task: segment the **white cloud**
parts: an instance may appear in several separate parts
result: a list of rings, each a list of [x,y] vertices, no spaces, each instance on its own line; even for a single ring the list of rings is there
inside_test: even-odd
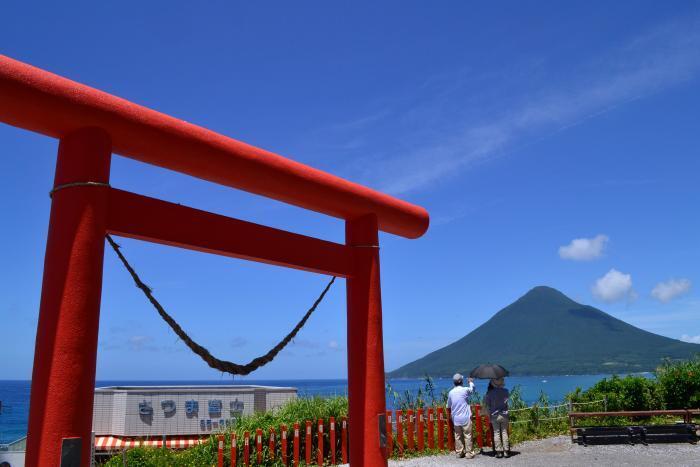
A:
[[[700,335],[696,336],[690,336],[687,334],[683,334],[680,339],[684,342],[689,342],[692,344],[700,344]]]
[[[230,343],[231,347],[236,348],[244,347],[248,344],[248,340],[244,337],[240,336],[236,336],[231,339]]]
[[[446,95],[438,94],[433,100],[416,102],[414,108],[402,109],[400,113],[417,115],[407,125],[398,127],[401,135],[416,135],[416,141],[407,141],[405,136],[398,138],[403,145],[368,157],[372,159],[355,158],[359,178],[365,183],[394,194],[401,194],[431,186],[470,168],[538,141],[552,134],[568,129],[626,104],[695,78],[700,70],[700,30],[697,26],[697,18],[684,18],[647,31],[625,44],[598,54],[595,59],[584,61],[566,77],[535,86],[519,95],[509,96],[499,109],[476,116],[463,110],[455,114],[450,103],[463,102],[463,107],[469,106],[474,95],[457,94],[467,88],[473,88],[473,73],[454,72],[449,81],[459,83],[452,86]],[[396,112],[377,112],[357,121],[369,120],[379,125]],[[447,115],[444,121],[431,122],[435,115]],[[427,133],[420,132],[427,127],[432,129]],[[507,82],[498,84],[507,87]]]
[[[583,238],[573,239],[568,245],[559,247],[559,254],[560,258],[578,261],[589,261],[601,257],[609,239],[606,235],[600,234],[592,238]]]
[[[138,352],[139,351],[148,350],[153,351],[158,349],[152,345],[153,339],[151,336],[135,335],[128,338],[128,346],[130,350]]]
[[[634,299],[636,295],[632,289],[632,279],[630,274],[625,274],[612,268],[610,271],[596,281],[592,288],[592,292],[595,297],[605,302],[614,302],[624,298]]]
[[[664,282],[659,283],[652,289],[651,296],[660,301],[665,303],[689,291],[692,285],[690,280],[685,278],[679,279],[670,279]]]
[[[311,349],[315,349],[319,348],[319,344],[318,342],[302,338],[298,338],[293,340],[292,339],[291,346],[302,348]]]
[[[332,340],[328,342],[328,348],[332,350],[336,351],[340,349],[338,342],[336,340]]]
[[[700,335],[694,336],[683,334],[680,339],[682,341],[690,343],[700,344]]]

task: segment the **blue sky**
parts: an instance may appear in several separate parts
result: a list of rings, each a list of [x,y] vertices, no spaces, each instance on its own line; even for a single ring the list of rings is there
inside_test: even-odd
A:
[[[461,2],[320,2],[268,3],[123,1],[34,6],[25,2],[4,3],[1,53],[425,206],[431,214],[431,229],[418,241],[382,235],[382,273],[386,367],[390,370],[460,338],[535,285],[549,285],[653,333],[700,342],[700,223],[698,219],[700,159],[700,2],[692,2]],[[124,252],[161,301],[187,331],[219,357],[243,362],[263,353],[289,331],[325,285],[323,276],[123,239]],[[30,377],[45,243],[57,141],[0,124],[0,205],[5,221],[0,233],[0,318],[3,340],[0,379]],[[135,287],[110,250],[106,252],[98,366],[100,379],[227,379],[204,365],[177,340]],[[206,210],[336,241],[343,241],[342,221],[114,156],[112,186]],[[289,349],[251,378],[345,378],[345,290],[341,280]]]

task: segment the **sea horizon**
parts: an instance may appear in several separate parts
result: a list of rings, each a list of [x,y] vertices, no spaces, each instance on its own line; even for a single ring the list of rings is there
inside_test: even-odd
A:
[[[95,382],[95,387],[118,386],[197,385],[269,385],[295,387],[299,397],[330,397],[347,395],[347,379],[336,378],[300,379],[279,378],[251,379],[230,380],[164,379],[100,379]],[[550,375],[528,376],[510,376],[505,379],[508,388],[519,386],[524,400],[528,403],[534,403],[544,392],[552,403],[561,402],[565,395],[579,387],[586,389],[602,379],[613,375],[607,374],[596,375]],[[32,380],[5,379],[0,381],[0,400],[3,404],[3,411],[0,415],[0,443],[8,443],[26,435],[29,409],[29,398]],[[401,395],[407,391],[414,396],[419,388],[425,389],[425,380],[421,378],[388,378],[387,382],[393,391]],[[433,377],[436,396],[453,385],[451,377]],[[482,396],[485,392],[489,380],[475,380],[476,389]],[[391,394],[387,394],[387,410],[394,410],[394,401]]]

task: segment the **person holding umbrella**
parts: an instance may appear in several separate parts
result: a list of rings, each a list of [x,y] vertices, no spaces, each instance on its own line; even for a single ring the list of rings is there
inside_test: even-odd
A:
[[[490,379],[489,387],[484,398],[484,404],[488,410],[494,436],[494,447],[497,458],[510,457],[510,449],[508,437],[508,404],[509,392],[504,386],[505,384],[504,377],[508,375],[508,371],[500,365],[482,365],[471,371],[470,375],[475,375],[479,378]]]
[[[490,384],[491,388],[487,392],[484,399],[484,404],[488,409],[494,436],[494,446],[497,458],[510,457],[510,449],[508,435],[508,405],[509,391],[504,386],[504,378],[497,378],[491,380]]]
[[[457,372],[453,377],[453,382],[454,386],[448,395],[447,408],[451,410],[451,414],[453,422],[455,443],[455,451],[458,458],[466,457],[470,459],[474,457],[472,449],[472,438],[471,409],[468,399],[474,390],[474,385],[471,376],[468,380],[468,387],[463,387],[463,376]]]

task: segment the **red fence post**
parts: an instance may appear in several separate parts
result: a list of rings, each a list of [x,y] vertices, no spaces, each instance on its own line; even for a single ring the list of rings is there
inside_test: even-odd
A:
[[[407,412],[407,443],[409,451],[415,451],[414,438],[414,425],[415,427],[414,411],[410,409]]]
[[[344,417],[341,422],[341,459],[343,464],[348,464],[347,434],[348,430],[347,423],[347,419]]]
[[[245,466],[249,466],[250,462],[250,434],[247,430],[244,433],[244,464]]]
[[[318,419],[317,440],[317,462],[318,466],[323,466],[324,451],[324,423],[323,419]]]
[[[351,462],[359,466],[381,467],[388,465],[385,451],[380,445],[378,415],[386,412],[385,395],[385,379],[383,345],[378,223],[377,214],[367,214],[356,218],[345,220],[346,245],[352,249],[352,268],[353,274],[346,279],[347,317],[348,390],[351,395],[349,399],[350,437]]]
[[[486,426],[486,445],[490,447],[494,446],[493,445],[493,441],[492,426],[491,424],[488,416],[484,416],[484,423]]]
[[[299,423],[294,423],[294,427],[293,450],[293,461],[294,467],[297,467],[299,464],[300,458],[299,460],[300,454],[300,428]]]
[[[417,447],[418,451],[424,451],[425,447],[424,435],[425,425],[424,417],[422,408],[419,408],[417,411],[418,430]]]
[[[223,467],[223,461],[224,439],[224,435],[218,435],[217,438],[217,463],[218,467]]]
[[[476,434],[476,438],[477,444],[479,448],[484,448],[483,441],[483,430],[482,421],[480,413],[480,405],[476,404],[474,407],[475,426]]]
[[[434,412],[432,407],[428,409],[428,446],[431,450],[435,448],[434,435]]]
[[[397,428],[397,444],[399,458],[403,456],[403,414],[402,410],[396,410]]]
[[[281,454],[282,464],[287,467],[288,464],[288,457],[287,434],[287,426],[284,424],[280,426],[281,438]]]
[[[232,431],[231,436],[231,466],[236,466],[237,464],[237,444],[236,433]]]
[[[444,409],[441,407],[437,407],[438,427],[438,450],[444,450],[445,447],[444,442]]]
[[[271,427],[269,430],[269,442],[268,446],[269,454],[269,458],[274,461],[275,457],[275,429]]]
[[[256,429],[256,455],[257,463],[260,464],[262,463],[262,429]]]
[[[312,454],[312,422],[309,420],[307,420],[305,430],[305,458],[306,464],[311,464]]]
[[[54,188],[77,182],[96,182],[93,186],[69,186],[53,193],[45,256],[31,389],[26,461],[28,467],[61,465],[62,437],[79,437],[81,441],[80,465],[91,465],[91,434],[104,250],[109,194],[108,187],[112,146],[110,136],[104,131],[97,128],[84,128],[64,135],[60,140],[54,183]]]
[[[335,418],[330,416],[329,423],[329,448],[331,459],[331,464],[336,466],[336,435]]]
[[[447,424],[448,432],[447,431],[448,450],[450,451],[454,450],[454,426],[453,421],[451,415],[451,409],[448,408],[446,417],[447,419]]]
[[[391,457],[393,453],[393,426],[392,411],[386,411],[387,429],[387,457]]]

